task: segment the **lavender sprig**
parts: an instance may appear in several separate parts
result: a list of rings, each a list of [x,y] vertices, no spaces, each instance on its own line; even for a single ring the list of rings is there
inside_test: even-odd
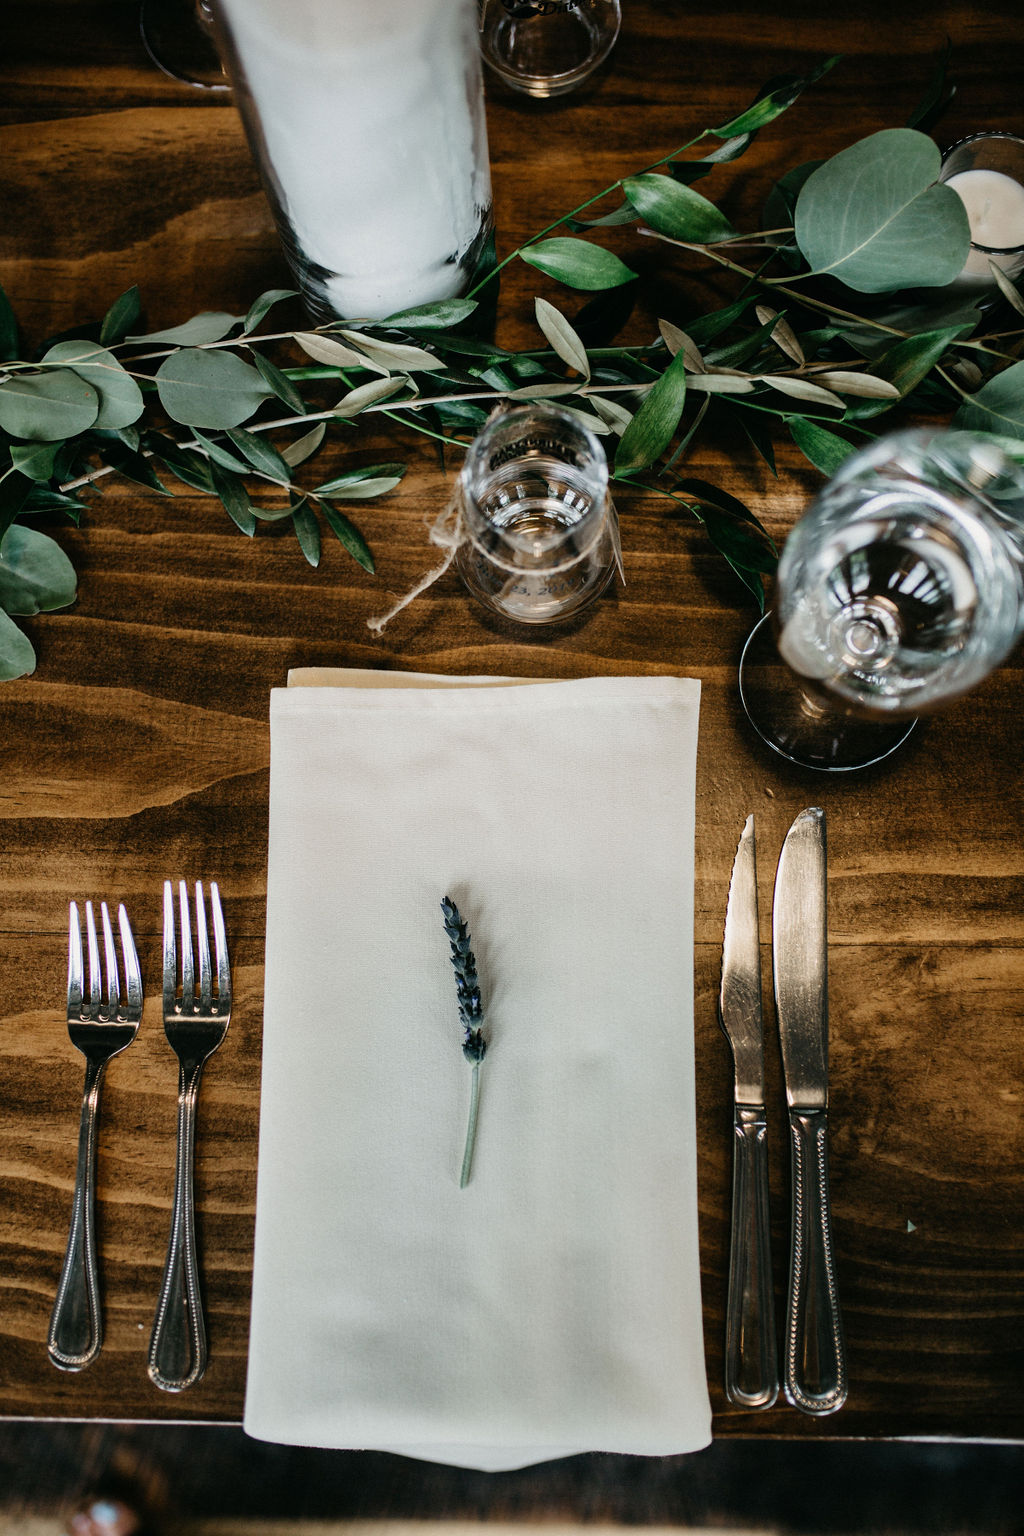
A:
[[[480,1087],[480,1066],[486,1051],[486,1041],[481,1031],[484,1016],[475,960],[467,927],[456,904],[447,896],[441,901],[445,930],[450,941],[452,966],[455,972],[458,1009],[463,1030],[462,1051],[472,1067],[471,1094],[468,1126],[460,1179],[460,1188],[464,1188],[470,1179],[476,1134]]]

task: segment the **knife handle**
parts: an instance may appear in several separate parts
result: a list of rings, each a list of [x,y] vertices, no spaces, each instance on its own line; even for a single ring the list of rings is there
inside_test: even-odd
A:
[[[785,1348],[785,1395],[791,1404],[807,1414],[824,1415],[838,1410],[848,1396],[843,1330],[835,1281],[829,1202],[827,1111],[793,1109],[789,1112],[792,1161],[792,1245]]]
[[[725,1390],[729,1401],[742,1408],[766,1409],[775,1402],[779,1390],[770,1243],[766,1126],[765,1107],[736,1105],[734,1116],[732,1219],[726,1326]]]

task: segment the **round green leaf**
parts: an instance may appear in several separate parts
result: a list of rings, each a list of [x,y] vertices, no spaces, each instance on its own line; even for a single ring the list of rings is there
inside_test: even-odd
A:
[[[144,404],[142,393],[136,382],[112,353],[103,347],[85,340],[70,340],[61,342],[50,348],[43,359],[44,363],[58,362],[69,367],[95,389],[100,397],[99,412],[93,425],[101,429],[114,430],[131,425],[142,415]]]
[[[636,212],[656,231],[671,238],[699,244],[712,243],[736,237],[736,230],[713,203],[689,186],[681,183],[666,175],[651,173],[628,178],[623,183],[625,192]]]
[[[260,372],[230,352],[185,348],[166,357],[155,377],[161,403],[169,416],[185,425],[212,428],[232,428],[247,420],[272,392]]]
[[[957,429],[986,431],[1014,437],[1024,437],[1024,361],[1019,361],[993,377],[973,396],[962,403],[952,420],[952,426]]]
[[[35,670],[36,658],[33,645],[6,613],[0,610],[0,681],[10,680],[30,674]]]
[[[831,274],[861,293],[891,291],[901,288],[939,286],[955,280],[967,259],[970,243],[968,218],[962,201],[954,190],[937,182],[942,157],[934,141],[911,128],[880,131],[838,153],[812,173],[800,191],[795,210],[795,233],[798,246],[814,272]]]
[[[52,538],[30,527],[14,524],[8,530],[0,544],[0,607],[8,613],[30,615],[68,606],[76,597],[76,578],[74,569],[66,554]]]
[[[71,369],[62,368],[34,374],[18,373],[0,385],[0,425],[14,437],[35,441],[56,441],[79,434],[95,424],[100,408],[100,396],[95,388]]]
[[[619,286],[634,279],[637,275],[611,252],[587,241],[570,237],[555,237],[534,243],[520,252],[522,259],[538,270],[576,289],[588,291],[598,291]]]

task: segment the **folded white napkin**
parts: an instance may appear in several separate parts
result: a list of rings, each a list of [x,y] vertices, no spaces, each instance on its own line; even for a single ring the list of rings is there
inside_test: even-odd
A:
[[[587,1450],[662,1455],[701,1449],[711,1437],[702,1335],[697,1220],[692,987],[694,778],[700,684],[681,678],[608,678],[515,685],[514,680],[302,671],[271,695],[271,781],[263,1073],[252,1321],[244,1428],[253,1436],[288,1444],[386,1450],[493,1471]],[[483,996],[487,1042],[472,1180],[458,1188],[470,1089],[440,901],[455,899],[470,929]]]

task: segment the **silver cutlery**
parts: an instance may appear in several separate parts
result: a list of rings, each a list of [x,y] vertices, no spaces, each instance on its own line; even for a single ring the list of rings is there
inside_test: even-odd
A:
[[[196,882],[195,897],[199,977],[196,985],[188,894],[184,880],[178,883],[178,901],[180,920],[180,989],[172,882],[165,881],[163,908],[163,1009],[165,1034],[179,1061],[178,1127],[176,1169],[171,1233],[148,1356],[148,1376],[159,1388],[174,1392],[199,1382],[207,1365],[207,1339],[199,1277],[194,1214],[194,1162],[196,1105],[203,1064],[222,1043],[228,1027],[231,1007],[231,980],[223,915],[217,883],[210,885],[216,970],[213,974],[202,883]]]
[[[85,904],[88,964],[88,993],[86,987],[81,925],[77,903],[71,901],[69,913],[67,1020],[71,1043],[85,1055],[86,1066],[80,1123],[76,1176],[68,1241],[47,1336],[48,1357],[60,1370],[77,1371],[89,1365],[99,1353],[103,1341],[95,1240],[95,1182],[97,1127],[102,1081],[107,1063],[134,1040],[141,1020],[143,993],[138,958],[125,906],[120,904],[118,912],[126,998],[122,1003],[115,943],[106,902],[101,904],[105,967],[104,981],[92,903]]]
[[[775,996],[789,1113],[792,1171],[792,1217],[790,1273],[786,1323],[784,1385],[788,1402],[807,1414],[824,1415],[840,1409],[848,1393],[842,1321],[836,1286],[829,1203],[826,843],[824,811],[812,807],[800,813],[789,830],[779,860],[774,892],[773,947]]]
[[[723,946],[719,1020],[731,1047],[734,1066],[733,1173],[724,1388],[730,1401],[743,1408],[766,1409],[775,1402],[779,1389],[770,1242],[760,956],[754,818],[748,815],[737,849],[730,883]]]

